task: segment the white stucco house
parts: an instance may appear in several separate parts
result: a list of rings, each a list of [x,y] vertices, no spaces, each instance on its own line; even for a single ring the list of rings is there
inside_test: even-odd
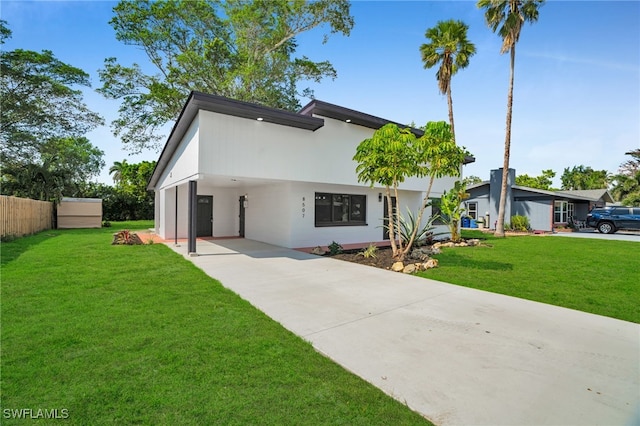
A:
[[[390,121],[314,99],[297,113],[275,109],[192,91],[170,134],[147,188],[155,192],[155,232],[164,239],[188,238],[195,252],[195,237],[243,237],[289,248],[305,248],[329,244],[333,241],[343,244],[364,244],[384,242],[385,237],[382,223],[385,212],[384,188],[373,188],[358,182],[353,159],[358,144]],[[401,187],[401,210],[418,209],[427,187],[427,179],[408,179]],[[444,178],[436,181],[431,195],[436,198],[453,185],[455,178]]]

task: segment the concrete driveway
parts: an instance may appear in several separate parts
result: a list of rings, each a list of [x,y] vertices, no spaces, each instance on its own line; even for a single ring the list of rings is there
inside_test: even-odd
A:
[[[196,242],[199,256],[186,258],[290,330],[313,344],[317,350],[439,425],[616,425],[637,424],[640,404],[640,325],[576,311],[316,256],[243,239]],[[183,256],[187,248],[170,246]]]
[[[562,232],[551,234],[555,236],[577,238],[584,238],[599,239],[621,241],[627,241],[640,242],[640,231],[618,231],[613,234],[602,234],[594,229],[585,229],[578,232]]]

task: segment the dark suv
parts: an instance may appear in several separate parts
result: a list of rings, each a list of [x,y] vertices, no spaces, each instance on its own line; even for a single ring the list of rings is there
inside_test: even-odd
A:
[[[600,233],[608,234],[613,233],[620,229],[636,230],[640,230],[640,208],[628,207],[621,207],[617,206],[615,207],[595,208],[590,211],[586,219],[586,225],[590,227],[597,228]]]

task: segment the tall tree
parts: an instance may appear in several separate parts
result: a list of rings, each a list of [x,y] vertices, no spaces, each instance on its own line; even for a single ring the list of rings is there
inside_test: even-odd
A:
[[[0,50],[0,142],[2,146],[2,160],[4,164],[38,159],[44,144],[50,139],[72,137],[80,137],[104,122],[101,116],[91,110],[83,103],[81,90],[74,88],[78,86],[90,87],[88,74],[81,70],[57,59],[50,50],[39,52],[20,49],[9,51]],[[12,35],[5,21],[0,21],[0,44]]]
[[[455,141],[454,117],[451,90],[451,79],[459,70],[468,67],[470,58],[476,53],[475,45],[467,39],[468,26],[461,21],[449,20],[437,22],[436,26],[427,30],[425,36],[430,42],[421,45],[420,50],[425,69],[439,65],[436,77],[440,93],[447,96],[449,119],[452,133]]]
[[[115,184],[117,185],[122,181],[123,177],[123,176],[128,165],[128,164],[125,158],[122,162],[116,161],[109,169],[109,175],[113,174],[113,179]]]
[[[348,0],[321,0],[310,2],[303,0],[258,0],[250,2],[239,0],[220,1],[210,0],[175,1],[123,0],[114,8],[115,16],[110,22],[116,32],[117,39],[127,44],[141,47],[157,70],[155,75],[146,75],[136,63],[129,67],[118,64],[116,58],[107,58],[100,75],[103,86],[98,90],[109,99],[121,99],[120,117],[111,124],[114,134],[120,137],[128,150],[138,152],[144,148],[157,148],[159,139],[157,132],[166,122],[176,119],[189,92],[195,90],[294,111],[298,107],[298,85],[306,80],[319,81],[326,77],[336,78],[336,71],[328,61],[314,62],[305,56],[295,57],[298,35],[320,27],[328,27],[331,33],[349,35],[354,23]],[[309,97],[312,93],[306,88],[302,93]]]
[[[552,179],[557,175],[554,171],[550,169],[546,170],[543,170],[541,176],[530,176],[526,174],[516,176],[515,182],[517,185],[540,189],[545,190],[552,190]]]
[[[625,153],[625,155],[628,155],[632,157],[632,159],[626,161],[620,165],[619,173],[633,175],[640,171],[640,148]]]
[[[24,159],[20,161],[7,162],[2,169],[2,194],[49,201],[59,201],[64,196],[80,196],[84,183],[97,176],[104,165],[103,157],[104,153],[99,149],[91,144],[86,137],[67,137],[65,138],[52,138],[42,143],[37,158]]]
[[[505,237],[504,226],[505,209],[506,203],[509,163],[510,157],[512,113],[516,46],[521,34],[522,27],[525,22],[537,22],[539,14],[539,8],[545,0],[479,0],[477,6],[484,10],[486,23],[495,34],[496,31],[502,39],[501,54],[510,52],[510,71],[508,95],[507,102],[506,129],[504,149],[503,173],[501,185],[501,191],[495,235],[499,237]]]
[[[612,189],[613,196],[624,205],[631,206],[636,206],[640,207],[640,149],[636,149],[625,153],[633,158],[625,162],[621,165],[617,175],[613,177],[614,185]]]
[[[571,167],[573,168],[565,168],[561,177],[562,189],[565,190],[579,190],[600,189],[607,188],[610,180],[609,173],[605,170],[595,170],[590,167],[586,167],[583,165]]]
[[[0,133],[2,172],[0,180],[2,194],[12,195],[56,202],[64,195],[72,196],[76,194],[80,183],[97,175],[104,164],[102,160],[103,152],[94,146],[82,135],[104,122],[99,115],[89,110],[82,100],[82,93],[76,86],[90,86],[88,73],[56,59],[51,51],[45,50],[40,53],[21,49],[0,52]],[[0,19],[0,43],[4,43],[11,35],[6,22]]]

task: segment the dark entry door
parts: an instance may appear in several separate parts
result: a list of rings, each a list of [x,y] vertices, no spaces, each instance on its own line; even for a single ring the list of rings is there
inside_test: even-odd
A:
[[[197,237],[212,236],[213,208],[213,196],[199,195],[197,197]]]
[[[245,196],[240,196],[239,199],[239,236],[243,238],[245,237]]]
[[[385,240],[389,240],[389,234],[388,227],[389,223],[388,206],[388,201],[386,196],[384,196],[383,219],[383,239]],[[394,214],[395,214],[397,206],[396,205],[396,197],[391,197],[392,203],[392,207]],[[397,234],[397,229],[396,232]]]

